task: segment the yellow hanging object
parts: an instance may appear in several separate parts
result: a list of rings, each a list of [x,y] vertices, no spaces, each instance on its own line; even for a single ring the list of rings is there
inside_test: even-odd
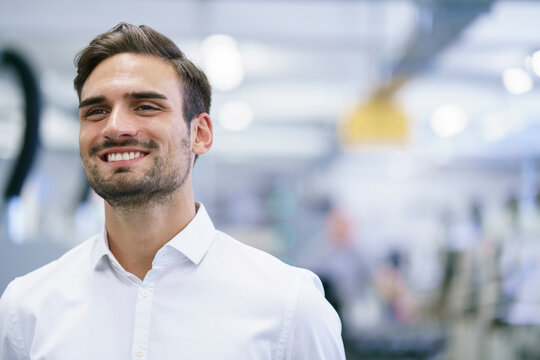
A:
[[[407,117],[401,109],[393,102],[391,97],[381,96],[373,98],[366,103],[355,108],[346,118],[340,129],[341,142],[345,145],[378,144],[402,144],[407,140],[408,130],[408,121]]]

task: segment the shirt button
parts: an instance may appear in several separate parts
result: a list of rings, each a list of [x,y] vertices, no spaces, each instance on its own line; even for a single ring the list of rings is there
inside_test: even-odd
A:
[[[147,289],[142,289],[141,292],[140,292],[143,297],[146,297],[150,295],[150,291]]]
[[[140,348],[137,348],[135,351],[135,355],[138,357],[142,357],[144,354],[144,350]]]

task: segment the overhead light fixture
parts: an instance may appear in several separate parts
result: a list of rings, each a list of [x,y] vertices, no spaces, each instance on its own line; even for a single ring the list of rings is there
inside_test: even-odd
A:
[[[244,102],[238,101],[233,101],[227,103],[220,108],[218,114],[218,119],[221,125],[226,129],[230,131],[240,131],[244,130],[250,126],[253,121],[254,115],[252,108],[248,104]]]
[[[502,79],[505,87],[509,93],[516,95],[524,94],[532,89],[533,84],[532,80],[527,71],[521,68],[509,68],[504,71]]]
[[[452,137],[462,132],[466,128],[468,120],[465,110],[460,106],[452,104],[446,104],[440,106],[433,111],[430,120],[430,124],[435,134],[441,137],[447,138]]]
[[[227,35],[212,35],[205,39],[202,44],[202,54],[205,71],[213,88],[222,91],[228,91],[234,89],[240,85],[244,77],[244,68],[242,58],[235,39]]]

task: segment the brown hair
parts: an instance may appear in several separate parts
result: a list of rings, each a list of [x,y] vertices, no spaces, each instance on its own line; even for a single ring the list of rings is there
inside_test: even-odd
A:
[[[189,126],[192,119],[204,112],[209,112],[211,100],[211,88],[205,73],[188,59],[180,49],[170,39],[146,25],[137,26],[126,23],[119,23],[117,26],[93,39],[88,46],[81,50],[75,57],[75,65],[77,69],[77,74],[74,80],[74,86],[80,99],[82,88],[89,75],[103,60],[118,54],[125,53],[146,54],[169,62],[175,69],[178,74],[183,86],[183,114]]]

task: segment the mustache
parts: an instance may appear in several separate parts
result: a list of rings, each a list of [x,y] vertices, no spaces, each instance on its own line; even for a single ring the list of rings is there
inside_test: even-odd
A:
[[[114,147],[133,146],[139,147],[143,149],[158,149],[159,145],[155,141],[151,140],[145,141],[141,141],[134,138],[130,138],[120,141],[108,139],[99,144],[93,145],[89,151],[89,155],[92,156],[98,153]]]

